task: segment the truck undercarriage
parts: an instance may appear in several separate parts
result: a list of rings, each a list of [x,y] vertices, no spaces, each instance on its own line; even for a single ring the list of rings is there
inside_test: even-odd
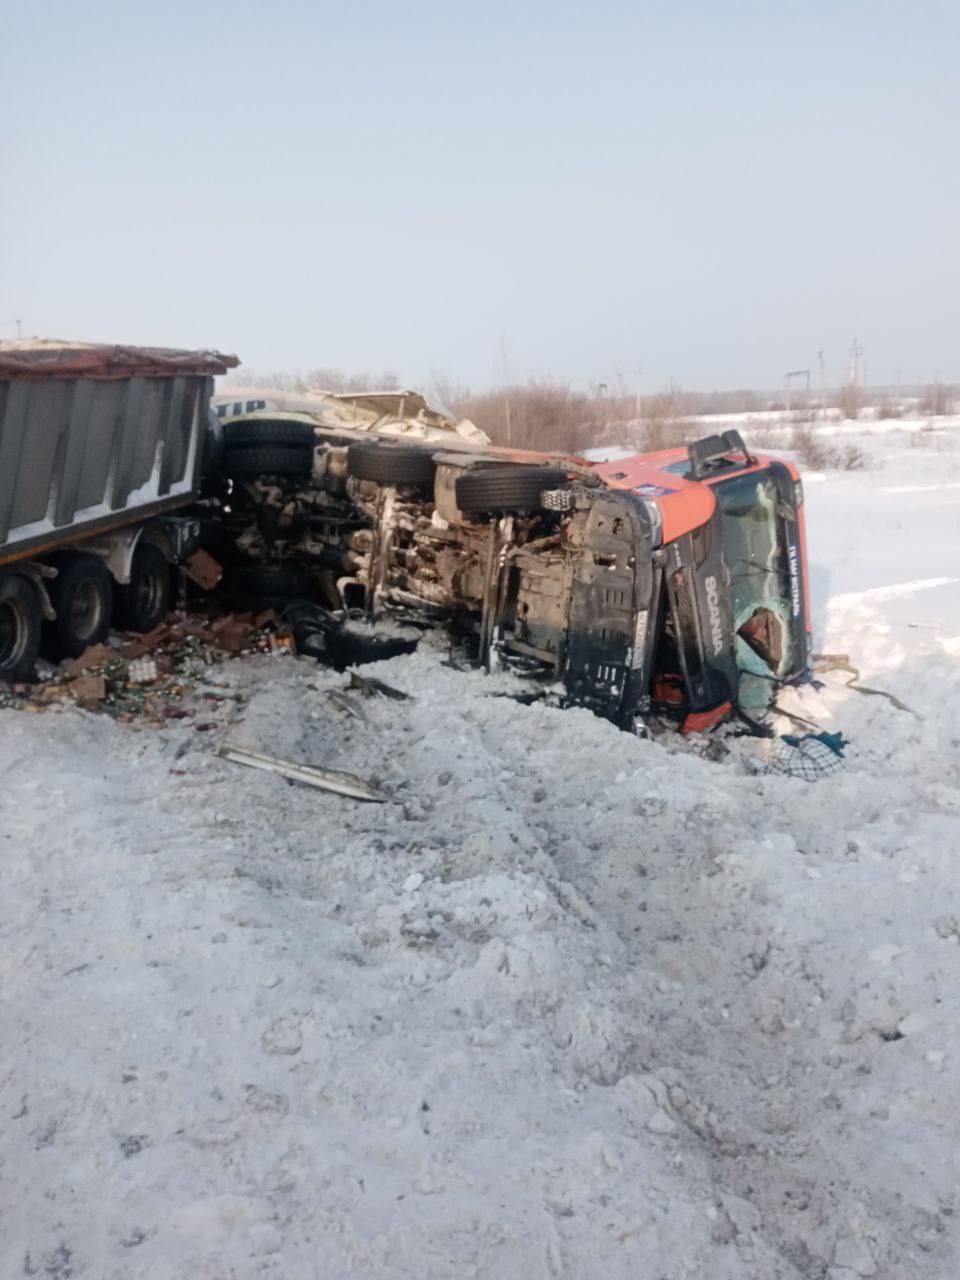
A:
[[[643,683],[652,629],[646,625],[655,570],[649,523],[641,505],[626,495],[574,484],[542,493],[566,509],[520,510],[482,517],[462,512],[455,504],[455,482],[463,467],[439,461],[434,488],[349,478],[344,494],[273,478],[236,488],[226,526],[235,531],[236,547],[249,561],[307,569],[319,597],[332,608],[361,608],[372,621],[391,619],[452,626],[489,670],[510,664],[561,685],[565,698],[617,719],[629,692]],[[233,581],[243,581],[244,563],[234,566]]]

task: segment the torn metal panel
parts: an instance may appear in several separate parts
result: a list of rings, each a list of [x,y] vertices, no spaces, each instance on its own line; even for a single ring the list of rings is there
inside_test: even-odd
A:
[[[291,415],[310,421],[326,432],[376,434],[391,438],[400,437],[445,443],[454,448],[489,445],[489,437],[468,419],[457,420],[430,408],[421,394],[412,390],[381,392],[338,393],[318,388],[299,392],[289,392],[268,388],[238,386],[219,388],[212,401],[217,416],[225,423],[244,418],[267,418]]]
[[[365,677],[353,671],[350,680],[350,687],[359,691],[366,697],[384,697],[391,700],[400,701],[410,700],[411,695],[390,685],[375,677]]]

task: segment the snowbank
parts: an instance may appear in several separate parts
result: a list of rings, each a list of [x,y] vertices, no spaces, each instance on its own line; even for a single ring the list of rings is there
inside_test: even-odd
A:
[[[1,713],[3,767],[0,989],[0,1211],[3,1276],[404,1278],[705,1277],[727,1280],[868,1276],[939,1280],[957,1274],[958,1113],[951,1086],[960,1063],[960,765],[955,714],[960,702],[960,615],[956,578],[960,461],[955,447],[914,448],[905,432],[869,436],[872,471],[806,479],[822,649],[847,653],[867,685],[892,690],[916,715],[844,688],[840,674],[787,700],[789,709],[852,738],[848,772],[814,785],[749,772],[756,741],[733,738],[719,763],[673,739],[638,741],[583,712],[521,706],[501,696],[508,684],[446,667],[439,646],[366,670],[413,694],[410,702],[358,701],[356,716],[329,695],[344,679],[302,660],[267,657],[229,664],[216,674],[238,697],[228,730],[139,732],[81,712]],[[368,807],[236,767],[213,754],[224,734],[244,746],[375,777],[395,799]]]

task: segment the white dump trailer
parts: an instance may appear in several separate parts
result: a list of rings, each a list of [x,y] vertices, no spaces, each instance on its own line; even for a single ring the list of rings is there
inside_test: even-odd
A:
[[[196,536],[196,521],[179,514],[198,494],[214,376],[236,366],[236,358],[215,352],[32,340],[0,343],[0,680],[29,680],[41,649],[52,660],[75,656],[102,639],[113,620],[132,630],[148,631],[161,620],[171,605],[172,569]]]

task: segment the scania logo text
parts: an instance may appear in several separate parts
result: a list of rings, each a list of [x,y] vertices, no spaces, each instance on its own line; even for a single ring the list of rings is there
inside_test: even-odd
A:
[[[717,578],[711,575],[705,578],[705,585],[710,631],[714,657],[719,656],[723,648],[723,632],[720,611]]]

